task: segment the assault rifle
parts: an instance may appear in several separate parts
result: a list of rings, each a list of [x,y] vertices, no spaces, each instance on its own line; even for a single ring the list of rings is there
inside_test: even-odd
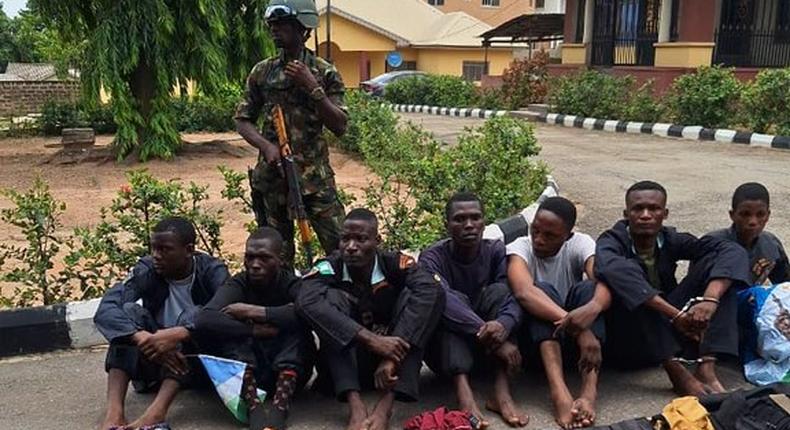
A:
[[[295,215],[297,225],[299,232],[299,239],[307,259],[308,269],[312,266],[311,234],[307,216],[302,196],[300,180],[293,156],[287,131],[284,113],[280,105],[275,105],[272,112],[275,129],[277,134],[283,170],[288,187],[288,192],[287,197],[288,205]]]

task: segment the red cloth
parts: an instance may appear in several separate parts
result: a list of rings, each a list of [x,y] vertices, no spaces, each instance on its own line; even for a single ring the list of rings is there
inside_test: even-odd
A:
[[[404,430],[473,430],[470,421],[471,415],[467,412],[453,410],[449,411],[444,407],[440,407],[435,410],[424,412],[409,419],[404,424]]]

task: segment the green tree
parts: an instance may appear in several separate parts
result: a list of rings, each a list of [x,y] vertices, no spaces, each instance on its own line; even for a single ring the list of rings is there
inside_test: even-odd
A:
[[[12,22],[3,10],[3,3],[0,1],[0,71],[4,71],[8,62],[12,60],[14,51],[15,43],[14,35],[12,29]]]
[[[85,40],[85,51],[80,67],[83,87],[89,102],[95,102],[102,86],[109,92],[113,100],[114,117],[118,128],[114,144],[119,159],[133,154],[144,160],[153,157],[172,158],[181,143],[168,102],[175,84],[192,80],[199,83],[204,91],[210,94],[230,78],[237,79],[251,67],[253,59],[259,60],[271,52],[272,46],[264,26],[263,13],[268,0],[232,0],[221,2],[209,0],[30,0],[31,8],[40,12],[46,23],[52,23],[69,42]]]

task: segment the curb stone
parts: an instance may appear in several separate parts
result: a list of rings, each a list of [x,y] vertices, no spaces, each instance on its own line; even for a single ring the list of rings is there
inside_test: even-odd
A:
[[[105,344],[106,341],[93,324],[93,318],[101,299],[26,308],[20,308],[0,311],[0,331],[2,338],[0,345],[0,358],[19,355],[48,352],[62,349],[83,348]],[[528,234],[528,225],[532,220],[539,204],[548,197],[558,195],[559,188],[554,179],[548,175],[546,187],[536,202],[527,207],[520,213],[509,218],[488,225],[484,231],[483,238],[503,240],[506,244],[521,236]]]
[[[740,131],[725,129],[714,129],[697,126],[687,126],[665,123],[657,123],[610,120],[552,113],[543,113],[528,111],[487,110],[475,108],[454,108],[420,105],[388,104],[393,111],[403,113],[420,113],[460,117],[472,117],[488,119],[492,117],[511,116],[548,124],[592,130],[623,133],[648,134],[663,137],[670,137],[701,141],[714,141],[724,143],[732,143],[758,147],[790,150],[790,136],[782,136]]]

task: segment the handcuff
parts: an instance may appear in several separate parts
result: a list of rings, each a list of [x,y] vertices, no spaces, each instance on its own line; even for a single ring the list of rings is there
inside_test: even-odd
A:
[[[676,315],[670,319],[670,323],[674,323],[679,317],[687,312],[694,306],[701,303],[706,302],[714,303],[718,306],[720,303],[719,299],[709,297],[699,296],[690,299]]]

